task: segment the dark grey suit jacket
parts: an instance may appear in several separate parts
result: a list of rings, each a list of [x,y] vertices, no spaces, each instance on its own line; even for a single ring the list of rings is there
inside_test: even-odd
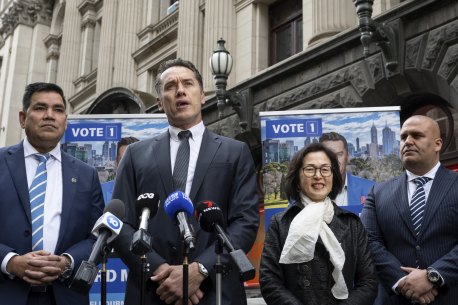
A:
[[[405,173],[400,176],[386,182],[375,185],[367,198],[361,218],[368,231],[369,242],[380,279],[385,288],[385,301],[380,295],[380,304],[411,304],[409,300],[392,292],[391,287],[405,274],[400,268],[400,266],[426,268],[431,266],[439,271],[445,281],[445,286],[441,287],[434,303],[443,305],[456,304],[458,300],[458,179],[458,173],[448,170],[441,166],[438,170],[434,179],[426,205],[425,214],[418,239],[415,235],[411,218],[407,194],[407,177]]]
[[[97,173],[94,168],[67,154],[62,151],[62,172],[63,194],[61,224],[55,254],[69,253],[74,258],[75,264],[73,274],[75,274],[82,261],[88,259],[95,239],[91,234],[92,227],[101,215],[104,207],[102,192]],[[31,218],[30,201],[26,173],[23,147],[22,143],[1,149],[0,151],[0,263],[9,252],[15,252],[21,255],[32,251]],[[18,278],[11,279],[0,272],[0,304],[6,304],[25,305],[30,288],[29,284]],[[88,304],[89,300],[88,295],[81,295],[68,288],[69,280],[63,282],[56,280],[53,284],[53,290],[57,304],[66,304],[81,305]]]
[[[152,236],[153,250],[146,255],[151,267],[147,275],[147,279],[159,265],[166,262],[173,265],[181,265],[183,258],[182,241],[177,224],[165,214],[163,203],[168,196],[174,191],[172,179],[169,136],[168,131],[158,136],[132,144],[128,148],[118,169],[113,198],[121,199],[127,206],[126,224],[114,244],[114,248],[129,269],[125,301],[126,304],[139,304],[140,296],[139,284],[140,274],[140,259],[129,251],[132,235],[138,227],[138,216],[135,210],[136,199],[140,194],[154,192],[159,195],[161,202],[157,213],[149,223],[149,231]],[[226,231],[232,240],[234,247],[248,252],[256,237],[259,220],[258,200],[254,164],[249,150],[246,144],[232,139],[226,138],[205,130],[197,162],[191,190],[190,198],[195,205],[204,200],[211,200],[218,204],[224,214],[227,226]],[[196,232],[196,248],[189,256],[189,262],[197,261],[203,264],[210,272],[210,277],[203,282],[201,287],[205,295],[199,304],[215,304],[215,277],[214,266],[216,262],[216,256],[214,252],[215,235],[201,231],[198,224],[193,217],[190,221]],[[242,283],[239,280],[237,271],[225,253],[222,260],[228,267],[223,278],[223,304],[246,304],[246,299]],[[157,285],[148,280],[146,300],[146,304],[164,304],[155,292]]]

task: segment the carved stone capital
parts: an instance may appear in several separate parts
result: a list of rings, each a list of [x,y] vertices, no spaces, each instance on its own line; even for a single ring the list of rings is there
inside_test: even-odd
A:
[[[95,13],[87,12],[83,17],[81,25],[82,29],[90,28],[94,28],[96,24],[96,18]]]
[[[82,15],[90,11],[94,12],[98,10],[102,6],[103,2],[104,1],[98,0],[84,0],[78,5],[78,9]]]
[[[51,1],[41,0],[16,0],[11,2],[10,6],[4,10],[4,12],[0,18],[1,19],[0,34],[4,39],[8,36],[12,34],[17,25],[21,24],[33,27],[38,23],[47,25],[51,25],[53,7]]]
[[[61,35],[57,35],[49,34],[44,40],[44,42],[47,48],[47,53],[46,58],[48,61],[51,60],[56,60],[59,58],[60,54],[60,48],[62,36]]]
[[[47,61],[52,60],[57,60],[59,58],[60,54],[60,48],[58,47],[57,47],[48,48],[48,49],[46,57]]]

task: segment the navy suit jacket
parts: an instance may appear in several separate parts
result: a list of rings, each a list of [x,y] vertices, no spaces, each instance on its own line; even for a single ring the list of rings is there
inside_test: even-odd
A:
[[[129,145],[118,169],[113,196],[124,201],[127,207],[126,223],[120,235],[114,242],[114,248],[130,270],[127,283],[125,304],[138,304],[140,299],[139,283],[140,273],[140,259],[129,251],[133,233],[138,227],[138,215],[135,210],[136,199],[140,194],[154,192],[159,195],[161,202],[157,213],[149,222],[149,231],[152,236],[153,250],[146,255],[151,267],[147,275],[147,280],[159,265],[166,262],[172,265],[181,265],[183,261],[182,239],[175,221],[165,214],[163,202],[174,191],[171,168],[169,135],[168,131],[161,135]],[[259,220],[258,200],[254,164],[251,154],[246,144],[232,139],[226,138],[205,130],[197,162],[190,194],[190,198],[195,205],[204,200],[210,200],[219,205],[227,222],[226,232],[231,239],[234,247],[248,252],[256,237]],[[214,234],[201,231],[195,219],[191,216],[190,221],[196,233],[196,248],[189,256],[189,262],[198,261],[208,269],[210,276],[202,283],[201,288],[205,295],[199,304],[215,305],[215,277],[214,266],[216,262]],[[222,297],[223,304],[247,304],[243,285],[239,280],[237,267],[231,265],[228,255],[224,253],[222,260],[227,267],[223,280]],[[155,292],[157,288],[156,283],[149,281],[147,285],[146,304],[164,304]]]
[[[458,174],[441,166],[436,173],[426,204],[426,208],[419,236],[415,235],[410,212],[407,193],[407,177],[405,173],[400,176],[386,182],[375,185],[368,196],[361,217],[368,231],[369,242],[380,279],[385,288],[385,299],[379,304],[411,304],[410,301],[393,293],[391,288],[405,273],[399,268],[403,266],[424,269],[431,266],[439,271],[445,281],[445,285],[439,289],[439,293],[434,304],[448,305],[457,303],[458,296]]]
[[[91,252],[94,241],[91,231],[96,220],[101,216],[104,206],[101,189],[97,173],[95,169],[63,152],[62,153],[62,172],[63,196],[61,222],[55,254],[69,253],[74,259],[74,274],[83,260],[87,260]],[[15,252],[21,255],[32,251],[31,222],[30,204],[25,164],[23,144],[22,143],[0,149],[0,263],[9,252]],[[31,285],[18,278],[11,279],[0,271],[0,303],[5,304],[25,305]],[[63,282],[56,280],[53,284],[53,290],[57,304],[87,305],[90,297],[75,293],[68,288],[69,280]]]

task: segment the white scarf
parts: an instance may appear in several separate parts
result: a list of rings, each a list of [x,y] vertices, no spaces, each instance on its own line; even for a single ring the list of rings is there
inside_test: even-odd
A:
[[[332,220],[334,215],[334,207],[329,197],[326,197],[323,202],[316,203],[300,192],[301,201],[304,206],[301,212],[296,215],[292,221],[288,233],[281,255],[279,263],[290,264],[308,262],[314,258],[315,246],[319,235],[320,236],[326,249],[330,255],[330,260],[334,267],[332,274],[335,283],[331,290],[333,296],[337,299],[348,299],[348,290],[342,273],[342,269],[345,261],[345,254],[340,244],[332,231],[328,225]]]

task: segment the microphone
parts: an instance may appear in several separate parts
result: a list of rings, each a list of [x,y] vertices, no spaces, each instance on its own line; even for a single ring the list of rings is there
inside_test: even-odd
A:
[[[101,259],[107,245],[116,238],[119,234],[124,223],[120,219],[124,218],[125,212],[125,207],[123,202],[118,199],[112,199],[107,205],[102,216],[96,222],[92,230],[92,234],[97,237],[97,239],[94,245],[88,261],[83,261],[77,271],[70,285],[70,288],[79,293],[84,294],[88,293],[98,273],[98,269],[97,264]]]
[[[164,203],[164,207],[165,211],[170,218],[178,220],[181,233],[185,242],[186,246],[191,250],[195,248],[194,243],[194,238],[192,228],[188,223],[188,216],[192,215],[194,211],[194,207],[189,197],[184,193],[180,191],[177,191],[170,194]]]
[[[154,193],[145,193],[140,195],[137,199],[136,208],[137,214],[140,214],[140,221],[139,230],[134,233],[130,250],[133,253],[137,255],[143,255],[147,253],[151,250],[151,237],[148,231],[148,224],[149,218],[154,217],[158,210],[158,206],[160,202],[158,194]]]
[[[237,265],[241,279],[245,281],[255,278],[255,269],[244,253],[241,249],[236,250],[222,227],[224,222],[222,210],[212,201],[202,201],[196,207],[196,211],[195,215],[202,229],[207,232],[216,232],[218,235],[221,241],[226,248],[235,264]]]

